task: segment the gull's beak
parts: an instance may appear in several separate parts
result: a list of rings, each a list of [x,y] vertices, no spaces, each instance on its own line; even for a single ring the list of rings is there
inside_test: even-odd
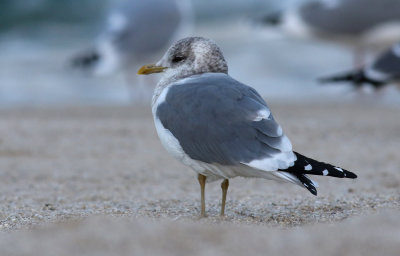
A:
[[[146,75],[154,73],[159,73],[164,71],[168,67],[159,66],[152,64],[148,64],[150,65],[145,65],[140,68],[137,73],[139,75]]]

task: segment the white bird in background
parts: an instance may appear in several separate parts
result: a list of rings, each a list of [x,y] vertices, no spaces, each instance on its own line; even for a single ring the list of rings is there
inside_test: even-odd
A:
[[[354,66],[359,67],[364,64],[365,53],[371,53],[375,54],[389,47],[400,40],[400,0],[314,0],[302,4],[294,8],[265,16],[261,22],[267,25],[277,27],[291,35],[306,38],[314,38],[338,42],[350,46],[355,51],[354,60]]]
[[[326,83],[349,82],[353,83],[354,86],[359,87],[366,84],[372,85],[375,89],[379,89],[389,84],[393,84],[400,85],[400,43],[397,43],[389,49],[384,52],[380,55],[374,60],[370,63],[359,69],[354,70],[345,72],[341,74],[335,75],[320,79],[320,82]]]
[[[174,41],[190,33],[193,25],[193,13],[190,0],[124,0],[112,9],[107,18],[106,25],[102,32],[91,49],[79,54],[72,59],[72,65],[89,71],[96,75],[108,75],[120,72],[125,76],[128,83],[136,85],[132,90],[132,96],[137,100],[142,98],[146,91],[152,91],[143,87],[144,80],[138,81],[136,76],[132,76],[132,70],[136,70],[140,67],[138,63],[148,62],[163,51]]]
[[[281,127],[275,120],[263,98],[252,88],[235,80],[228,75],[228,66],[220,49],[213,41],[200,37],[189,37],[176,42],[156,65],[146,65],[139,70],[138,74],[164,73],[154,92],[152,104],[152,110],[157,132],[163,145],[170,154],[198,173],[198,178],[201,188],[201,216],[205,216],[205,182],[222,179],[222,195],[221,216],[224,215],[226,197],[230,179],[238,176],[263,178],[293,183],[305,188],[315,195],[317,194],[316,183],[310,179],[307,175],[318,175],[342,178],[357,178],[355,174],[338,167],[311,159],[293,151],[291,142],[284,133]]]

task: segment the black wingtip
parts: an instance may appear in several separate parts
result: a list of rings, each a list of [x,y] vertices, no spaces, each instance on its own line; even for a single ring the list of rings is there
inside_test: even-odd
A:
[[[345,178],[356,179],[358,176],[354,173],[349,171],[345,171]]]
[[[315,196],[317,196],[317,189],[313,186],[315,185],[310,184],[312,185],[304,183],[303,184],[303,185],[309,192]]]
[[[319,83],[324,84],[342,82],[351,82],[356,86],[360,86],[363,84],[369,84],[375,87],[375,88],[379,88],[385,84],[385,82],[372,79],[366,76],[364,71],[362,70],[357,70],[355,71],[342,74],[325,77],[319,78],[317,80]]]
[[[317,191],[314,187],[314,189],[307,189],[315,196],[317,196]]]
[[[315,186],[313,181],[309,179],[306,175],[302,174],[297,174],[296,176],[306,189],[314,195],[317,196],[317,190]]]
[[[319,78],[318,77],[317,81],[323,84],[329,83],[344,82],[349,82],[360,83],[360,81],[364,79],[362,79],[363,76],[361,71],[357,71],[353,72],[350,72],[336,75]]]
[[[304,156],[296,152],[294,152],[297,158],[295,164],[291,167],[285,170],[285,171],[293,173],[298,175],[302,174],[313,175],[327,176],[339,178],[349,178],[353,179],[358,178],[356,174],[339,167],[336,167],[330,164],[318,161]],[[305,182],[301,179],[302,183]]]

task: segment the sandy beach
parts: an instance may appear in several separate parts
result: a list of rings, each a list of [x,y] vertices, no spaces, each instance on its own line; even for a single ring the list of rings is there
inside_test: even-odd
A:
[[[177,162],[164,151],[156,135],[149,106],[48,108],[28,109],[0,109],[0,230],[0,250],[7,255],[109,255],[110,250],[121,255],[129,255],[133,251],[169,255],[241,255],[245,252],[264,253],[269,252],[284,255],[310,255],[317,246],[326,255],[371,255],[384,254],[393,255],[400,250],[400,224],[398,220],[400,205],[399,109],[358,103],[335,105],[331,104],[287,105],[271,102],[270,107],[292,142],[295,150],[314,158],[341,166],[358,174],[359,178],[355,180],[315,177],[320,186],[317,198],[301,187],[266,180],[237,178],[232,180],[228,194],[225,219],[218,217],[221,193],[219,183],[207,184],[206,197],[208,219],[199,219],[199,187],[194,172]]]

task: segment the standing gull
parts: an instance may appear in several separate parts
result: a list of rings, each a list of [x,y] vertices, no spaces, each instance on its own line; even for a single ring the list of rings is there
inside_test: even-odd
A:
[[[400,83],[400,43],[397,43],[374,60],[370,64],[366,65],[360,69],[355,70],[346,72],[342,74],[332,76],[320,79],[320,81],[325,83],[336,82],[352,82],[356,87],[360,87],[364,84],[369,84],[378,89],[388,84],[393,83],[399,85]]]
[[[293,9],[290,9],[281,13],[274,13],[267,16],[262,20],[264,24],[276,26],[292,35],[330,40],[346,44],[354,48],[355,52],[355,64],[359,66],[363,62],[362,58],[365,51],[380,51],[389,47],[400,40],[400,0],[314,0],[305,3]]]
[[[219,47],[211,40],[199,37],[189,37],[176,42],[166,53],[156,65],[144,65],[137,74],[148,74],[160,72],[164,72],[162,77],[155,90],[152,101],[152,111],[157,132],[162,144],[170,154],[198,173],[198,179],[201,189],[201,216],[205,216],[205,182],[223,179],[221,186],[222,192],[221,216],[224,215],[226,196],[229,184],[229,179],[238,176],[263,178],[294,183],[306,188],[313,194],[317,195],[316,184],[307,175],[320,175],[344,178],[357,178],[355,174],[340,168],[308,158],[292,150],[292,144],[272,115],[266,103],[258,93],[252,88],[235,80],[228,75],[228,66]]]

